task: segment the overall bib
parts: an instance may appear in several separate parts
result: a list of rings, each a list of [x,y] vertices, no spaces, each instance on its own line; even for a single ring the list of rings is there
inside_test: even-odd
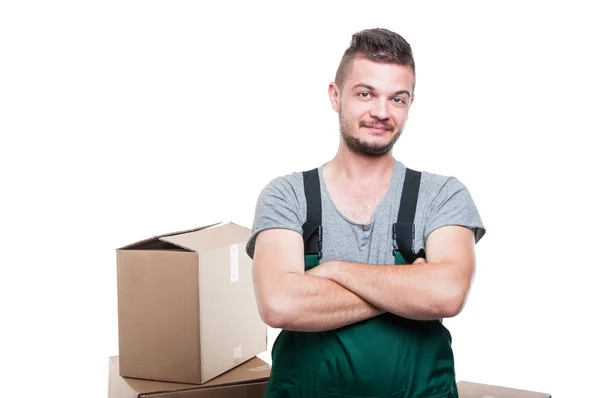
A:
[[[385,313],[379,316],[334,330],[319,332],[301,332],[282,330],[272,348],[273,366],[265,397],[273,398],[458,398],[450,334],[440,320],[430,321],[418,321],[405,318],[389,313]],[[397,247],[393,248],[395,264],[410,264],[418,257],[425,257],[424,249],[416,254],[411,250],[414,237],[414,218],[421,174],[407,168],[397,222],[393,226],[393,241]],[[305,246],[305,270],[318,266],[322,253],[322,235],[320,185],[317,169],[304,172],[304,186],[307,202],[307,222],[303,225]]]

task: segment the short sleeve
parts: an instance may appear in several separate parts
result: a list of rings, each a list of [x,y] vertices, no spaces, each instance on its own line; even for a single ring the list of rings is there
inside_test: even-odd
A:
[[[424,230],[424,243],[432,231],[443,226],[450,225],[458,225],[466,227],[472,230],[474,234],[476,244],[485,235],[486,230],[475,203],[470,193],[467,188],[461,181],[454,177],[449,177],[442,186],[438,193],[432,200]]]
[[[278,228],[287,229],[295,231],[302,235],[303,231],[302,226],[303,225],[299,202],[293,186],[287,178],[282,177],[277,177],[266,185],[260,193],[256,204],[253,225],[250,237],[246,245],[246,251],[249,257],[253,259],[256,239],[257,235],[262,231],[267,229]],[[288,178],[293,178],[293,176],[289,176]]]

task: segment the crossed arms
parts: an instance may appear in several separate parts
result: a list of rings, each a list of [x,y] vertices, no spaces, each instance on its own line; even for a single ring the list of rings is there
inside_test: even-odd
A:
[[[429,320],[456,316],[462,310],[469,291],[475,267],[474,236],[472,231],[464,227],[452,225],[438,228],[429,235],[426,242],[427,259],[417,259],[413,264],[399,265],[375,265],[335,261],[325,262],[307,272],[304,271],[304,249],[302,237],[294,231],[283,229],[267,229],[258,234],[255,247],[253,273],[254,288],[260,316],[270,327],[299,331],[321,331],[334,329],[351,324],[388,312],[412,319]]]

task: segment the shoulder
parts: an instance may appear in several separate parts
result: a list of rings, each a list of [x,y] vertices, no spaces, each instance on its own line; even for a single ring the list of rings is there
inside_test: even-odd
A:
[[[432,199],[440,195],[467,189],[466,185],[456,176],[431,172],[429,171],[421,171],[421,191],[428,197]]]
[[[266,183],[266,184],[262,189],[259,196],[259,201],[282,199],[294,201],[298,201],[300,194],[304,195],[303,190],[304,189],[303,176],[302,172],[296,171],[292,171],[292,172],[274,177]]]
[[[268,181],[262,189],[256,202],[253,226],[251,235],[248,241],[246,249],[249,256],[253,258],[254,249],[257,235],[263,230],[276,228],[292,230],[302,235],[303,231],[303,225],[306,219],[306,200],[304,192],[303,172],[294,171],[281,175],[277,176]]]
[[[425,233],[424,240],[433,230],[445,225],[462,225],[472,229],[475,234],[476,241],[478,241],[484,236],[486,229],[482,221],[477,205],[466,184],[458,177],[458,176],[425,170],[421,171],[421,181],[419,193],[420,208],[424,215],[423,220],[425,224]]]
[[[462,181],[455,176],[431,171],[418,169],[406,166],[400,161],[396,160],[400,170],[404,172],[409,169],[416,172],[420,173],[420,184],[419,193],[420,201],[429,201],[441,194],[448,191],[455,191],[467,188]]]

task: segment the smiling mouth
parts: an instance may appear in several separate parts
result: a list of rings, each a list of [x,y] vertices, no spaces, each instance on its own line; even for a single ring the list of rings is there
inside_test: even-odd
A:
[[[366,128],[378,133],[389,132],[390,130],[388,127],[384,126],[363,126]]]
[[[391,126],[387,124],[383,123],[379,123],[375,122],[375,123],[371,122],[371,123],[363,121],[359,123],[360,127],[362,127],[378,131],[391,131],[393,130]]]
[[[387,130],[385,131],[389,130],[386,126],[367,126],[368,128],[380,130]]]

